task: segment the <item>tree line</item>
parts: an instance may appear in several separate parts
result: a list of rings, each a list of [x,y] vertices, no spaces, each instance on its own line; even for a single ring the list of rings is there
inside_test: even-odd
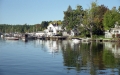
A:
[[[5,33],[16,33],[14,32],[19,33],[33,32],[42,31],[47,28],[47,27],[49,24],[50,23],[57,23],[59,25],[63,24],[62,23],[62,21],[60,20],[56,21],[42,21],[41,24],[36,24],[32,25],[26,24],[21,25],[21,24],[14,25],[6,24],[0,24],[0,32]]]

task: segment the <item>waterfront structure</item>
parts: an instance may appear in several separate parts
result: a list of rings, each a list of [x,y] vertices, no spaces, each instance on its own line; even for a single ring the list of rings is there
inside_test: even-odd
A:
[[[63,40],[67,38],[67,36],[63,36],[62,33],[63,35],[62,31],[63,33],[62,25],[58,25],[54,23],[55,24],[52,24],[50,23],[47,28],[48,29],[46,29],[43,31],[39,31],[35,33],[35,36],[39,39],[44,40],[42,39],[46,40],[44,39],[49,40]]]
[[[66,29],[67,28],[63,29],[62,30],[62,25],[59,25],[55,23],[54,24],[50,23],[47,27],[48,28],[43,31],[36,32],[35,36],[39,38],[44,37],[49,37],[62,36],[60,35],[65,36],[77,36],[79,33],[80,32],[76,29],[78,28],[73,28],[69,33],[65,31]]]
[[[75,36],[79,35],[79,32],[77,28],[73,28],[71,31],[71,36]]]
[[[26,41],[27,40],[35,40],[36,38],[35,33],[26,33],[21,36],[22,40]]]
[[[8,34],[6,33],[4,36],[5,39],[8,40],[19,40],[19,38],[15,36],[14,37],[14,33]]]
[[[70,36],[70,32],[69,34],[68,32],[64,30],[63,32],[62,30],[62,35],[65,36]]]
[[[51,37],[52,36],[59,35],[60,32],[61,34],[62,30],[63,32],[62,25],[52,24],[50,23],[47,28],[47,29],[44,30],[46,35],[46,37]]]
[[[45,31],[39,31],[35,33],[35,36],[39,39],[43,39],[45,36]]]
[[[115,37],[120,38],[119,34],[120,36],[120,26],[119,26],[115,24],[115,27],[110,29],[110,30],[105,31],[105,38],[111,38]]]

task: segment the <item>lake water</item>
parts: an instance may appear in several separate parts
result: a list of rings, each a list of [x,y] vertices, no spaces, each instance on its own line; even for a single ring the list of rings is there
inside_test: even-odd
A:
[[[69,40],[59,41],[49,41],[35,40],[31,40],[27,42],[23,42],[22,40],[13,41],[15,40],[8,40],[0,39],[0,75],[120,75],[120,44],[118,43],[108,43],[110,42],[102,43],[98,43],[94,42],[90,43],[82,43],[76,44]]]

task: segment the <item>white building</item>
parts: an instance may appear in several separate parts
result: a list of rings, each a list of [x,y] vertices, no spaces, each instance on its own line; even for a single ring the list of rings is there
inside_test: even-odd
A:
[[[71,31],[71,36],[75,36],[79,35],[79,32],[77,28],[73,28]]]
[[[110,29],[110,30],[105,31],[105,38],[113,38],[113,36],[114,34],[116,38],[118,33],[119,35],[120,33],[120,27],[116,25],[115,26],[115,27]]]
[[[70,33],[66,32],[68,31],[63,31],[62,34],[64,36],[70,36]]]
[[[60,32],[62,31],[62,25],[53,24],[49,24],[46,30],[44,30],[47,35],[47,37],[56,35]]]
[[[46,36],[45,35],[45,32],[43,31],[39,31],[37,32],[36,32],[35,36],[39,38],[42,37]]]

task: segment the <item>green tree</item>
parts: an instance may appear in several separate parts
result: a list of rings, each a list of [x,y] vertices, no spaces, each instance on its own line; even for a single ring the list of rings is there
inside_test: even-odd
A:
[[[96,28],[93,32],[94,35],[103,35],[104,33],[103,23],[102,25],[103,21],[103,19],[104,15],[108,9],[106,6],[102,5],[101,6],[97,6],[95,10],[96,10],[94,16],[94,20],[93,18],[95,25],[96,23]]]
[[[120,7],[119,5],[118,11],[120,14]]]
[[[41,26],[42,30],[46,29],[49,23],[50,22],[44,21],[42,21]]]
[[[86,29],[88,34],[88,31],[92,39],[93,34],[94,35],[103,35],[104,34],[104,30],[103,26],[102,22],[103,24],[103,19],[104,15],[108,9],[108,8],[103,5],[99,6],[97,3],[97,1],[95,1],[91,3],[91,7],[90,8],[85,10],[85,13],[83,19],[83,23],[84,29]]]
[[[69,4],[67,11],[68,12],[72,12],[72,8]]]
[[[116,7],[113,7],[112,10],[109,10],[105,13],[103,23],[105,31],[106,30],[110,30],[108,29],[113,28],[115,23],[118,22],[119,25],[120,23],[120,13],[119,13],[117,9],[116,11]]]
[[[71,26],[72,17],[72,13],[73,11],[70,5],[69,6],[67,10],[67,11],[64,12],[64,16],[63,27],[66,27],[68,31],[69,30],[71,29],[70,25]]]
[[[76,9],[74,11],[71,7],[70,5],[67,10],[67,11],[64,12],[64,15],[63,26],[67,28],[68,32],[69,31],[73,28],[80,25],[80,24],[82,20],[83,14],[83,10],[82,6],[78,5]]]
[[[97,7],[97,3],[96,2],[92,2],[91,4],[91,8],[85,11],[85,17],[84,15],[83,20],[84,28],[90,33],[91,39],[93,35],[93,30],[95,30],[96,26],[94,20],[96,13],[97,8],[95,7]]]

